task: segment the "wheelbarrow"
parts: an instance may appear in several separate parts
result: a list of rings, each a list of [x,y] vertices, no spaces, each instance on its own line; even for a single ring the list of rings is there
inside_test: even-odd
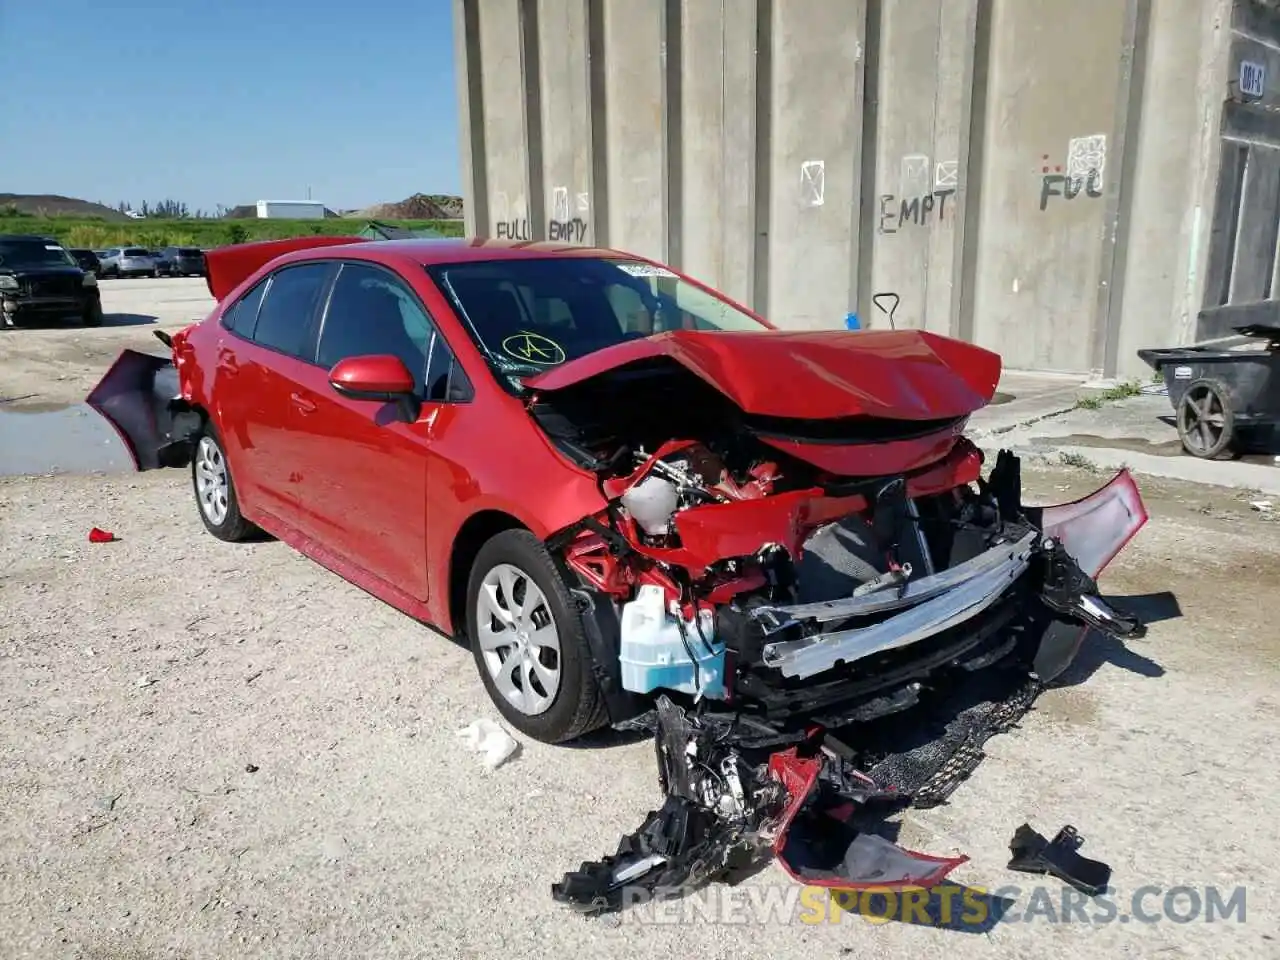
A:
[[[1276,422],[1280,420],[1280,326],[1253,324],[1233,328],[1237,334],[1260,341],[1246,349],[1227,349],[1210,345],[1140,349],[1137,355],[1163,377],[1176,415],[1176,426],[1183,449],[1194,457],[1215,459],[1271,443]]]

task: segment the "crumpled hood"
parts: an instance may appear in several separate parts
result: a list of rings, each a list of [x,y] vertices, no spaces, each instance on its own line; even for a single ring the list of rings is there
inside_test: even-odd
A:
[[[527,387],[544,393],[564,389],[625,366],[664,357],[682,365],[729,398],[747,414],[780,418],[827,419],[861,416],[903,420],[931,420],[965,416],[987,405],[994,395],[1001,371],[1000,355],[965,342],[924,331],[697,331],[675,330],[611,346],[523,380]]]

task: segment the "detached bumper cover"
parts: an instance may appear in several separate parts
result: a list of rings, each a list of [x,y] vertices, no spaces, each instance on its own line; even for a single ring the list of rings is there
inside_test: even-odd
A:
[[[198,426],[198,416],[185,410],[180,397],[177,370],[169,359],[132,350],[124,350],[101,380],[86,398],[86,402],[111,424],[131,453],[138,470],[148,470],[182,463],[179,451],[191,425],[184,421],[191,420]]]

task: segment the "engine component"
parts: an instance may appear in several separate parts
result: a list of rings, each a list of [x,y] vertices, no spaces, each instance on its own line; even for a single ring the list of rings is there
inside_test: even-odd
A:
[[[648,536],[665,536],[670,530],[671,519],[679,505],[679,496],[675,485],[663,478],[650,474],[620,496],[621,504]]]

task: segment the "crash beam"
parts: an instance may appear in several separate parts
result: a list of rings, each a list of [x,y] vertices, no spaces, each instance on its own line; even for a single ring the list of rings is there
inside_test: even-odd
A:
[[[872,655],[914,644],[963,623],[992,606],[1028,568],[1040,533],[1033,530],[1015,542],[999,545],[951,569],[916,582],[916,591],[905,595],[905,603],[915,605],[905,612],[873,625],[766,644],[763,649],[763,663],[789,677],[804,678]],[[808,618],[826,620],[843,619],[902,607],[898,590],[890,588],[883,593],[830,603],[768,608],[778,615],[778,623],[787,620],[798,623],[796,612],[822,608],[821,616],[808,612]]]

